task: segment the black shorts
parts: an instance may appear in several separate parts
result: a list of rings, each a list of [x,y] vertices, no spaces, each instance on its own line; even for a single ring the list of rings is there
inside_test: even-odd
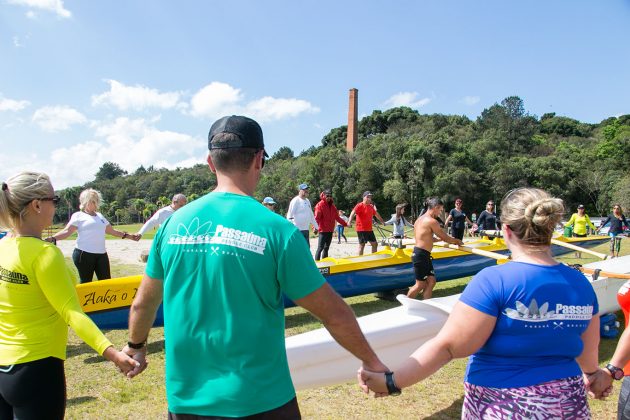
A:
[[[587,234],[581,234],[573,233],[573,237],[584,238],[582,237],[587,237]]]
[[[376,242],[376,238],[374,232],[372,231],[357,231],[357,235],[359,242],[359,244],[364,244],[370,242],[370,243],[375,242]]]
[[[285,404],[277,408],[260,413],[242,417],[240,419],[257,420],[271,420],[275,419],[292,420],[297,420],[301,419],[301,415],[296,397]],[[168,414],[168,420],[231,420],[232,418],[217,416],[209,416],[185,414],[176,414],[169,411]]]
[[[422,248],[414,247],[412,255],[412,262],[414,269],[415,276],[416,280],[420,281],[424,281],[430,276],[436,277],[432,263],[432,257],[430,252]]]

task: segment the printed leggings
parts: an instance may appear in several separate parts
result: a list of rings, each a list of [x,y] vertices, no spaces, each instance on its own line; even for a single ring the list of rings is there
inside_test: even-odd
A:
[[[91,282],[95,273],[99,280],[107,279],[111,278],[109,258],[107,253],[99,254],[86,252],[75,248],[72,255],[73,261],[79,273],[80,283]]]
[[[0,366],[0,420],[18,419],[23,420],[31,420],[48,419],[55,420],[64,418],[66,398],[66,386],[63,360],[51,357],[9,366]]]
[[[536,385],[516,388],[491,388],[465,383],[465,394],[461,418],[467,420],[491,419],[495,420],[504,419],[518,420],[533,419],[591,419],[583,379],[581,375],[551,381]]]

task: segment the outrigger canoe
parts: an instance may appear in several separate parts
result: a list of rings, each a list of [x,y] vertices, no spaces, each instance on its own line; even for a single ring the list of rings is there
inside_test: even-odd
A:
[[[449,296],[421,301],[407,298],[404,294],[397,296],[402,306],[358,318],[359,325],[372,347],[386,365],[394,368],[402,363],[411,353],[425,342],[434,337],[444,324],[460,295]],[[325,328],[312,331],[286,338],[287,355],[293,381],[296,389],[303,389],[337,384],[355,380],[360,361],[334,341]],[[586,275],[591,281],[597,295],[601,314],[612,312],[620,309],[617,299],[617,290],[628,280],[600,275],[594,282],[590,275]],[[584,266],[588,268],[604,270],[608,272],[624,274],[630,272],[630,255],[614,259],[596,262]]]
[[[348,297],[410,287],[415,282],[411,260],[412,248],[386,248],[373,254],[343,258],[326,258],[316,262],[322,274],[341,297]],[[142,275],[98,281],[77,285],[77,290],[82,308],[95,322],[101,329],[116,329],[127,328],[129,308],[137,292]],[[447,248],[435,247],[432,253],[434,266],[438,281],[448,280],[473,275],[484,268],[496,264],[496,260],[485,256]],[[508,256],[507,248],[500,238],[489,239],[485,238],[467,242],[466,246],[475,250],[488,251]],[[561,241],[587,248],[598,245],[609,240],[607,236],[593,236],[584,238],[560,238]],[[552,245],[552,251],[556,256],[573,251],[562,246]],[[162,307],[159,308],[154,327],[163,325]],[[289,300],[285,298],[285,306],[289,307],[295,305]]]

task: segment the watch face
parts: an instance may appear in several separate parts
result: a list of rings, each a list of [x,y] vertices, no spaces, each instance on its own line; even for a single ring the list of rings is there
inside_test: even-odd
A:
[[[606,365],[606,369],[610,372],[613,379],[617,380],[621,380],[624,376],[624,371],[621,369],[614,366],[610,364]]]
[[[620,380],[624,377],[624,373],[623,370],[619,369],[613,373],[614,380]]]

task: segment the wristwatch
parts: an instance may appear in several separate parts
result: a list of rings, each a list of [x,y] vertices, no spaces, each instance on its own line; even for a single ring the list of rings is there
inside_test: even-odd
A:
[[[394,373],[390,371],[386,372],[385,373],[386,385],[388,390],[388,394],[391,396],[397,396],[401,394],[401,389],[397,387],[394,381],[393,377]]]
[[[147,343],[146,339],[145,341],[144,341],[140,343],[134,343],[130,341],[129,340],[127,344],[129,348],[137,350],[141,349],[145,347]]]
[[[610,372],[611,376],[614,380],[620,380],[624,377],[624,373],[623,369],[616,367],[609,363],[609,364],[606,365],[605,369],[606,369]]]

